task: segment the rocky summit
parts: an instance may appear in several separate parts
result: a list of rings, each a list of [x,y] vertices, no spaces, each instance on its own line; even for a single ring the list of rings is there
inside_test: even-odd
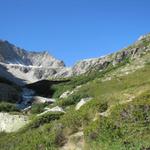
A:
[[[0,44],[0,72],[1,76],[7,77],[7,78],[12,80],[19,84],[28,83],[34,82],[42,79],[58,77],[63,76],[67,76],[69,75],[68,68],[65,68],[65,65],[63,61],[58,60],[52,56],[48,54],[49,53],[45,51],[43,52],[30,52],[23,49],[17,47],[11,44],[7,41],[2,41],[1,39]]]
[[[0,44],[0,60],[2,63],[11,64],[15,64],[27,66],[45,67],[51,67],[56,68],[63,67],[65,66],[63,62],[64,61],[60,61],[49,55],[48,52],[44,51],[45,52],[28,52],[25,50],[17,47],[11,44],[7,41],[2,41],[1,39]]]

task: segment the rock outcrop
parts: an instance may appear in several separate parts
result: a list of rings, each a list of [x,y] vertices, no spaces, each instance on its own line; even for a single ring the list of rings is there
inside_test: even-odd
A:
[[[14,132],[18,130],[22,127],[28,123],[28,121],[29,121],[27,116],[21,115],[12,115],[8,113],[0,113],[0,132]]]
[[[84,105],[88,102],[92,100],[92,97],[88,97],[86,98],[82,98],[79,103],[78,102],[75,108],[77,110],[78,110]]]
[[[89,72],[89,71],[102,70],[106,69],[109,65],[114,66],[122,62],[124,62],[130,60],[135,59],[141,56],[142,55],[147,54],[145,53],[150,52],[150,34],[149,34],[142,36],[132,45],[117,52],[109,55],[97,58],[88,59],[82,60],[75,64],[73,68],[72,67],[72,71],[74,75],[78,75]]]
[[[34,104],[48,103],[51,104],[49,103],[53,103],[57,100],[51,98],[47,98],[39,96],[33,96],[32,100]]]
[[[65,113],[65,111],[63,110],[64,109],[58,106],[51,108],[46,107],[44,112],[41,113],[36,116],[41,116],[49,112],[58,112]]]

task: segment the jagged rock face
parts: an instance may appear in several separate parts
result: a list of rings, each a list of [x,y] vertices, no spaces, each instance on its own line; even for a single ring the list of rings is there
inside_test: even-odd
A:
[[[35,52],[30,52],[29,54],[28,52],[27,58],[30,60],[31,64],[31,65],[36,66],[46,67],[44,68],[48,67],[51,67],[56,68],[65,67],[65,65],[63,61],[60,61],[49,55],[48,52],[39,53]]]
[[[54,68],[65,67],[65,63],[64,65],[63,61],[60,61],[49,55],[48,52],[27,52],[26,50],[22,49],[19,48],[13,45],[6,41],[0,41],[0,62],[11,64],[19,64],[27,66],[35,66],[48,67],[52,67]]]
[[[143,36],[138,39],[134,44],[122,50],[112,54],[102,57],[99,58],[87,59],[79,61],[77,64],[76,63],[72,70],[74,75],[78,75],[89,72],[89,71],[96,70],[102,70],[106,69],[109,65],[113,65],[113,66],[117,65],[117,64],[127,60],[128,59],[133,60],[131,59],[136,59],[136,58],[141,56],[142,55],[148,53],[146,52],[150,52],[150,34]]]
[[[100,70],[104,69],[110,62],[109,57],[108,59],[106,58],[94,58],[92,59],[86,59],[79,62],[73,67],[73,73],[74,75],[78,75],[83,74],[91,70],[98,70],[96,69]]]
[[[114,66],[129,59],[130,60],[135,59],[140,56],[145,54],[150,51],[150,34],[149,34],[139,38],[134,44],[122,50],[112,54],[102,57],[82,60],[77,63],[71,68],[66,68],[64,63],[63,62],[63,61],[58,60],[51,56],[46,52],[29,52],[23,49],[21,49],[11,44],[6,41],[0,41],[0,64],[2,68],[0,66],[0,74],[4,76],[12,79],[12,76],[8,75],[9,74],[4,71],[5,70],[15,77],[13,80],[19,84],[23,83],[21,82],[30,83],[35,82],[42,79],[53,78],[61,78],[79,75],[92,71],[100,71],[106,69],[109,65]],[[18,79],[22,80],[18,82]]]
[[[1,39],[0,44],[0,63],[1,67],[0,72],[1,76],[5,76],[8,79],[12,80],[18,84],[30,83],[35,82],[42,79],[50,78],[63,77],[70,76],[70,69],[66,68],[65,69],[65,65],[63,61],[58,60],[52,56],[47,53],[49,52],[29,52],[23,49],[17,47],[13,45],[6,41],[2,41]],[[10,78],[10,75],[7,75],[9,74],[5,72],[8,72],[14,76],[16,78]]]

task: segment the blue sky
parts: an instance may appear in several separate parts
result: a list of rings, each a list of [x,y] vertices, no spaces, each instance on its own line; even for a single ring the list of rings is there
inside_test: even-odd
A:
[[[150,0],[0,0],[0,38],[9,41],[14,44],[25,49],[34,51],[38,51],[47,50],[51,54],[56,57],[62,60],[69,66],[73,65],[77,61],[81,59],[94,57],[98,57],[118,50],[122,48],[127,46],[135,41],[139,36],[150,32]]]

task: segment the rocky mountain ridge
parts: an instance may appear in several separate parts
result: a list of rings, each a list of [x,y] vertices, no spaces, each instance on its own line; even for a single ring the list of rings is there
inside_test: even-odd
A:
[[[0,64],[3,68],[3,72],[0,66],[0,69],[1,75],[7,77],[5,72],[9,73],[15,77],[17,78],[14,81],[19,83],[19,84],[36,82],[37,81],[42,79],[53,78],[62,78],[80,75],[88,72],[91,71],[99,70],[100,71],[105,69],[109,66],[115,66],[115,65],[125,61],[132,60],[133,60],[150,51],[150,47],[148,43],[150,42],[150,34],[146,34],[148,35],[141,36],[134,44],[115,53],[102,57],[82,60],[78,62],[71,68],[67,68],[64,63],[63,61],[58,60],[52,56],[47,53],[49,52],[29,52],[23,49],[17,47],[13,45],[6,41],[0,41]],[[21,82],[19,81],[17,79],[21,79]]]
[[[29,52],[25,50],[15,46],[11,44],[7,41],[2,41],[1,39],[0,44],[0,62],[6,63],[9,64],[18,64],[28,66],[47,67],[55,67],[53,68],[61,67],[65,67],[65,65],[63,61],[60,61],[54,58],[53,56],[49,55],[47,51],[41,52]]]
[[[150,45],[149,47],[150,38],[150,34],[148,34],[143,36],[142,36],[132,45],[128,47],[114,53],[107,55],[103,57],[98,58],[88,59],[82,60],[75,64],[75,65],[72,70],[73,70],[73,74],[78,75],[85,73],[92,70],[100,70],[100,71],[106,68],[110,65],[115,66],[115,65],[124,61],[133,60],[145,54],[149,51],[150,51]]]
[[[69,74],[69,69],[65,67],[65,66],[64,62],[59,60],[48,54],[49,53],[45,51],[43,52],[29,52],[23,49],[17,47],[13,45],[6,41],[2,41],[1,39],[0,44],[0,68],[1,76],[3,76],[7,78],[8,79],[12,80],[18,84],[21,84],[35,82],[39,80],[44,79],[51,77],[64,76],[63,74],[65,74],[65,76],[68,76]],[[10,74],[16,78],[11,78],[9,74]]]

